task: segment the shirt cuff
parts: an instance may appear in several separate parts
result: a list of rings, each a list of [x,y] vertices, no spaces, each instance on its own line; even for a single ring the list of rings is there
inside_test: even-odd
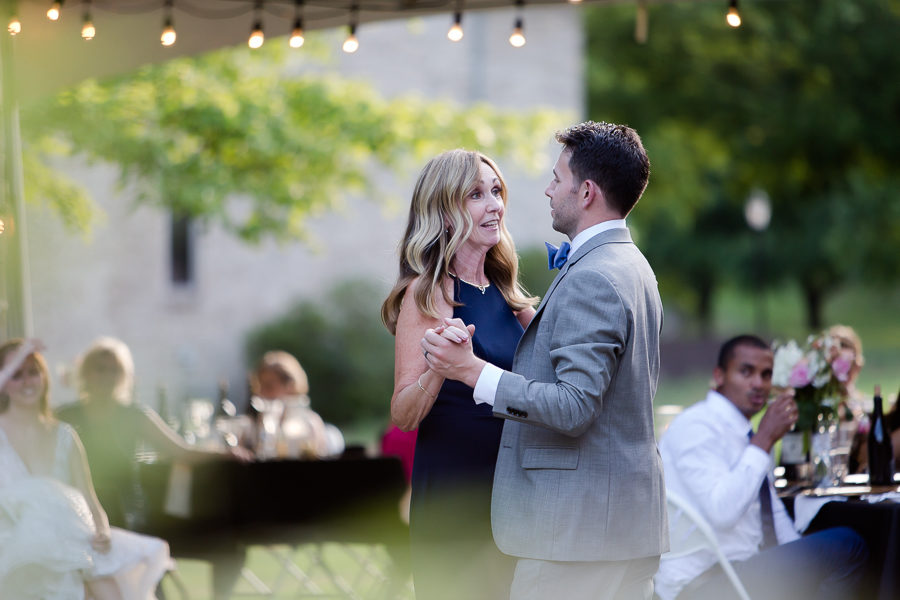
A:
[[[476,404],[485,404],[494,405],[496,393],[501,377],[504,371],[492,364],[487,363],[481,372],[474,388],[473,397]]]
[[[754,470],[767,473],[770,468],[772,459],[770,454],[765,452],[762,448],[752,444],[749,444],[746,449],[744,455],[746,461]]]

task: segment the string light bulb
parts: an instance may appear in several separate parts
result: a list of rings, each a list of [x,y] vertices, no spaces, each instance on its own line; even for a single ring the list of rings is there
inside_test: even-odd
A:
[[[261,14],[263,3],[261,0],[257,0],[254,5],[254,20],[251,33],[248,39],[248,46],[252,49],[258,49],[263,45],[265,38],[263,31],[262,18]]]
[[[8,26],[8,31],[10,35],[14,36],[21,32],[21,23],[16,15],[13,15],[10,20]]]
[[[305,41],[303,29],[301,20],[297,20],[294,25],[292,33],[289,39],[289,43],[290,47],[294,48],[298,48],[302,47]]]
[[[299,48],[303,46],[305,39],[303,30],[302,7],[303,3],[302,0],[296,0],[295,5],[295,16],[292,33],[289,39],[289,45],[293,48]]]
[[[519,48],[525,45],[526,40],[523,29],[523,19],[519,16],[515,22],[515,26],[512,33],[509,38],[509,42],[514,48]]]
[[[356,24],[351,24],[349,27],[349,32],[348,36],[343,43],[342,48],[345,53],[353,53],[357,51],[359,47],[359,43],[356,34]]]
[[[162,46],[169,47],[175,44],[177,37],[177,35],[173,25],[172,17],[167,17],[164,22],[164,24],[160,39]]]
[[[263,45],[265,37],[263,31],[261,21],[257,20],[254,23],[250,37],[248,39],[248,46],[252,49],[258,49]]]
[[[57,21],[60,17],[60,13],[62,4],[62,0],[55,0],[52,4],[50,10],[49,8],[46,14],[48,19],[52,21]]]
[[[726,21],[731,27],[736,28],[741,26],[742,20],[738,11],[737,0],[730,0],[729,7],[726,17]]]
[[[177,36],[174,26],[173,18],[172,14],[173,0],[165,0],[165,15],[162,32],[161,31],[160,41],[163,46],[169,47],[175,44]]]
[[[83,25],[81,33],[82,38],[87,41],[93,40],[96,34],[96,29],[92,21],[90,10],[90,2],[87,2],[83,20]]]
[[[463,38],[464,34],[461,24],[462,15],[461,12],[456,12],[454,16],[454,22],[450,29],[448,30],[447,37],[450,41],[457,42]]]
[[[348,36],[342,44],[342,50],[346,53],[350,54],[356,52],[360,46],[356,35],[358,15],[358,5],[354,3],[350,12],[350,22],[348,30]]]

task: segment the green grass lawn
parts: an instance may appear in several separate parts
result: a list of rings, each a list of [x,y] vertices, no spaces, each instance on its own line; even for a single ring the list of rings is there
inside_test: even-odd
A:
[[[357,598],[361,600],[413,600],[411,577],[407,577],[397,581],[391,580],[391,561],[383,547],[354,544],[302,544],[295,547],[284,545],[250,547],[245,572],[238,583],[231,598],[248,600],[312,598]],[[183,586],[191,600],[213,600],[210,584],[211,570],[209,563],[197,560],[179,559],[175,575],[166,577],[161,584],[167,600],[180,600],[179,585]]]

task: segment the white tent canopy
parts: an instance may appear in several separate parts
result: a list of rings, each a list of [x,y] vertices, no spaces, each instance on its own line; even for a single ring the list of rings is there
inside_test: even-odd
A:
[[[67,0],[62,3],[59,21],[50,21],[45,15],[53,0],[0,0],[12,7],[3,12],[4,18],[16,11],[23,30],[13,40],[12,48],[15,58],[17,96],[22,102],[86,78],[127,72],[143,64],[159,62],[181,55],[192,55],[218,48],[245,44],[258,16],[268,39],[290,35],[299,5],[291,0],[171,0],[171,13],[178,40],[172,47],[162,47],[160,37],[167,11],[165,0]],[[562,4],[586,4],[567,0],[529,0],[523,3],[506,0],[305,0],[299,6],[304,30],[346,27],[353,21],[359,24],[358,36],[365,51],[365,24],[369,22],[446,13],[449,28],[457,11],[461,12],[464,27],[466,13],[488,9],[509,10],[511,31],[516,17],[523,17],[527,28],[528,8],[533,5]],[[84,16],[88,9],[96,29],[96,37],[89,42],[80,38]]]

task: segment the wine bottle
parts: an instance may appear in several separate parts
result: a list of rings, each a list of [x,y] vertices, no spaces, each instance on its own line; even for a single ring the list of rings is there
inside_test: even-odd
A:
[[[215,412],[215,418],[232,418],[236,416],[236,408],[232,401],[229,398],[229,383],[227,378],[221,378],[218,384],[218,400]]]
[[[809,451],[804,439],[804,433],[794,427],[782,437],[781,448],[781,456],[780,463],[784,470],[784,478],[789,482],[800,482],[806,479],[808,475],[808,465],[810,460]]]
[[[157,398],[159,415],[167,425],[180,434],[181,432],[181,422],[176,411],[173,408],[170,402],[164,386],[160,385],[157,388]]]
[[[868,435],[868,460],[870,485],[893,485],[894,465],[893,451],[891,437],[883,412],[883,404],[880,386],[876,385],[874,395],[870,429]]]

